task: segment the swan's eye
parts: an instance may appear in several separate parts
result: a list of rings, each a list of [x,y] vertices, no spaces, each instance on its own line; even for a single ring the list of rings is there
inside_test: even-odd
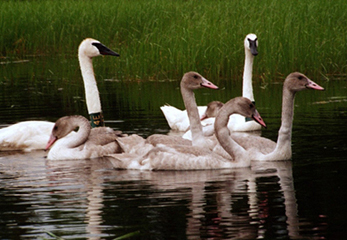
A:
[[[54,128],[52,129],[57,130],[58,128],[58,126],[54,126]]]
[[[196,75],[192,76],[196,79],[198,79],[198,76]]]
[[[251,103],[249,106],[250,108],[254,108],[254,104]]]

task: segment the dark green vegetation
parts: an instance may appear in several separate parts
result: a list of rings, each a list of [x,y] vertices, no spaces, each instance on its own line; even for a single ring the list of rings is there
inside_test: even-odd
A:
[[[212,79],[219,79],[241,78],[244,60],[243,39],[250,32],[256,33],[259,39],[259,55],[255,60],[254,77],[260,81],[273,81],[284,76],[293,71],[302,71],[313,79],[321,76],[328,77],[346,72],[347,62],[347,46],[346,42],[347,32],[347,5],[344,0],[326,1],[299,0],[289,1],[257,0],[227,1],[160,0],[150,1],[136,0],[126,1],[112,0],[76,1],[66,0],[0,1],[0,57],[12,60],[24,59],[30,56],[43,56],[76,57],[77,46],[84,37],[94,37],[121,54],[119,61],[105,61],[110,68],[116,68],[114,78],[123,80],[134,79],[148,80],[179,79],[185,71],[195,70]]]

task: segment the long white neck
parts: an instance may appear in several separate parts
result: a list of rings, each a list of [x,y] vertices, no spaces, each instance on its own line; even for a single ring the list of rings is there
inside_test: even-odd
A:
[[[253,90],[252,81],[252,70],[254,57],[248,49],[245,49],[245,60],[243,76],[243,77],[242,96],[248,98],[253,102],[254,102]]]
[[[232,105],[231,101],[229,106],[225,107],[226,105],[220,110],[215,120],[214,126],[215,128],[215,133],[219,143],[224,149],[232,158],[235,161],[245,161],[249,158],[246,155],[246,150],[234,141],[230,136],[230,131],[227,126],[229,120],[229,116],[235,112],[232,106]]]
[[[101,105],[99,93],[94,73],[93,69],[92,60],[91,58],[83,54],[79,53],[78,58],[79,56],[80,70],[81,68],[82,77],[84,82],[85,92],[86,102],[89,115],[90,114],[97,113],[101,113]]]
[[[294,104],[295,92],[293,92],[284,87],[283,89],[282,110],[281,122],[281,126],[279,130],[277,142],[274,152],[282,155],[287,158],[291,158],[291,143],[292,131],[292,127],[294,112]]]
[[[185,107],[186,108],[190,124],[190,128],[192,136],[192,144],[195,146],[202,146],[200,145],[206,146],[206,142],[203,134],[202,127],[198,110],[195,98],[194,93],[193,91],[187,88],[185,88],[181,83],[181,92]]]
[[[72,125],[72,129],[74,129],[78,127],[78,129],[77,133],[72,135],[71,137],[63,138],[62,140],[64,145],[69,148],[75,148],[86,142],[89,136],[91,129],[91,127],[89,123],[86,119],[82,118],[72,118],[74,119],[70,119],[73,121],[71,127]]]

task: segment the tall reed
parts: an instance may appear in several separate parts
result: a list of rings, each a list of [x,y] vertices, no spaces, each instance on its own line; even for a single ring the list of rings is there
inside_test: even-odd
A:
[[[56,55],[75,56],[77,47],[81,40],[86,37],[96,38],[120,53],[121,57],[116,66],[110,60],[108,68],[117,68],[114,78],[123,79],[157,80],[166,79],[179,79],[185,71],[196,70],[211,79],[241,79],[244,59],[243,38],[250,32],[256,33],[259,40],[259,53],[254,64],[254,77],[266,81],[272,81],[293,71],[301,71],[314,77],[323,76],[327,77],[331,74],[345,74],[347,66],[347,47],[346,43],[347,29],[347,5],[344,0],[327,1],[321,0],[295,0],[291,1],[255,0],[232,1],[158,0],[149,1],[137,0],[127,1],[111,0],[77,1],[63,0],[57,1],[53,0],[9,1],[0,1],[0,56],[21,59],[31,55]]]

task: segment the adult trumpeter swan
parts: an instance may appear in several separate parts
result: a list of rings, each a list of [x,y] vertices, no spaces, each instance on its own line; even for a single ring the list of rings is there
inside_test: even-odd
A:
[[[57,120],[52,130],[49,141],[47,142],[46,149],[47,150],[51,147],[47,156],[47,159],[52,160],[75,159],[85,159],[102,157],[108,154],[123,152],[116,141],[121,135],[121,131],[114,131],[113,129],[106,127],[91,128],[90,122],[84,116],[73,115],[75,116],[66,116]],[[70,133],[78,127],[78,131],[74,134],[67,136]]]
[[[254,56],[258,54],[257,48],[258,46],[258,40],[255,34],[251,33],[246,36],[244,40],[245,58],[244,70],[243,75],[243,85],[242,96],[248,98],[252,101],[254,101],[252,82],[252,72]],[[189,121],[186,110],[180,110],[172,106],[165,105],[160,108],[162,111],[171,129],[181,131],[187,131],[189,128]],[[239,115],[235,114],[231,116],[229,125],[230,130],[235,131],[249,131],[260,130],[261,126],[253,121],[245,120],[245,118]],[[204,132],[213,132],[213,126],[214,118],[202,121],[202,124],[208,128],[204,128]],[[198,106],[200,118],[206,113],[207,106]],[[191,139],[191,134],[189,131],[183,138]],[[212,117],[216,117],[213,114]]]
[[[93,127],[98,126],[103,126],[104,124],[99,93],[94,73],[92,62],[92,58],[97,56],[104,55],[119,56],[119,54],[111,50],[101,43],[95,39],[87,38],[80,44],[78,51],[78,57],[85,89],[85,95],[88,112],[90,116],[91,123]]]
[[[323,88],[311,80],[303,74],[298,72],[293,72],[286,77],[283,86],[282,107],[281,126],[278,135],[277,143],[263,137],[243,134],[241,133],[231,133],[231,137],[242,147],[243,151],[247,151],[251,153],[252,160],[289,160],[292,155],[291,143],[293,118],[294,112],[294,100],[296,92],[306,89],[323,90],[325,89]],[[222,143],[226,144],[228,143],[224,142]]]
[[[103,120],[101,112],[101,107],[99,94],[94,74],[92,62],[92,58],[97,56],[104,55],[119,56],[119,54],[111,50],[102,44],[97,40],[90,38],[82,40],[78,50],[78,56],[83,79],[85,87],[87,107],[91,118],[93,120],[92,125],[103,125]],[[21,150],[28,151],[36,149],[44,149],[49,137],[54,124],[53,122],[43,121],[23,121],[4,128],[0,129],[0,151],[13,150]]]
[[[236,148],[241,148],[235,143],[229,140],[228,145],[222,144],[222,147],[226,147],[225,151],[229,152],[231,158],[225,158],[213,151],[203,145],[195,145],[191,146],[183,145],[169,145],[159,144],[151,149],[144,155],[126,154],[128,153],[116,154],[111,154],[108,158],[116,169],[122,169],[156,170],[194,170],[211,169],[230,168],[249,167],[251,160],[249,157],[249,153],[237,152],[232,152],[233,148],[232,144],[237,145]],[[217,127],[216,136],[221,141],[229,138],[229,131],[227,127],[227,123],[229,118],[229,114],[235,113],[252,118],[264,126],[266,125],[261,118],[254,105],[248,98],[239,97],[229,101],[220,111],[221,121],[216,121]],[[227,116],[223,115],[223,108],[228,108]]]

